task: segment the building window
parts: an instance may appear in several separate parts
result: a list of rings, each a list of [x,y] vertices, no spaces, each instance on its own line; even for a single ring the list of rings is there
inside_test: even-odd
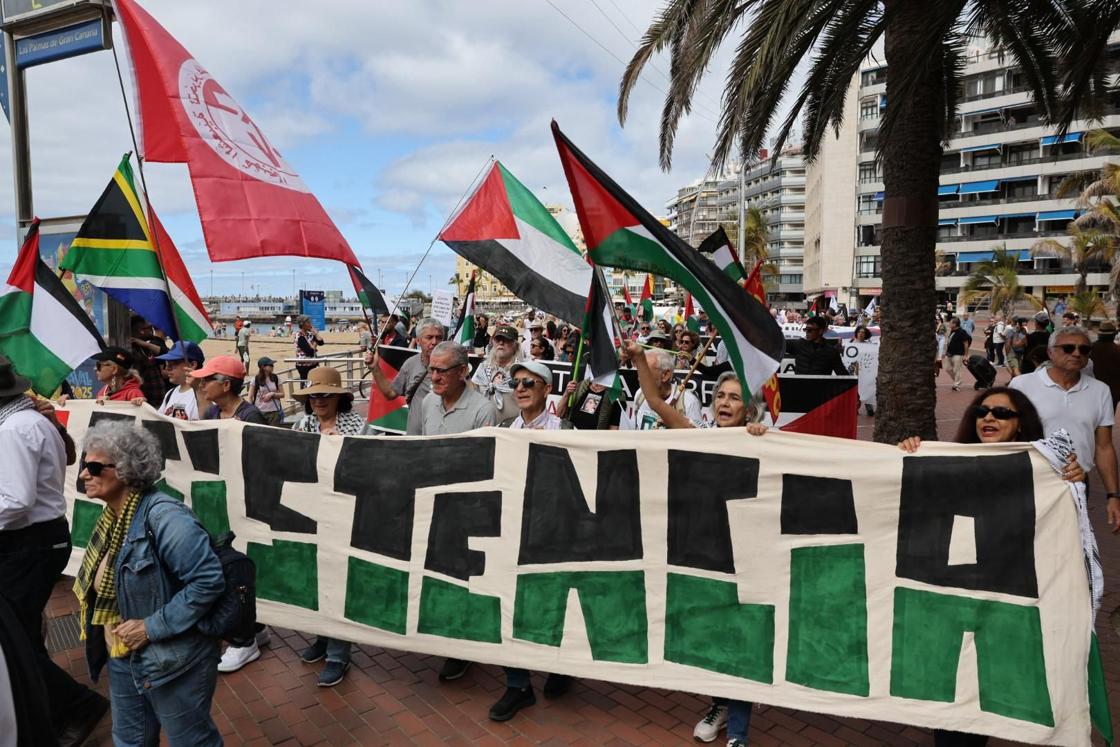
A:
[[[879,277],[880,273],[880,257],[876,256],[856,256],[856,275],[860,278],[870,278]]]
[[[866,119],[878,117],[879,113],[878,97],[863,99],[860,103],[860,111],[859,113],[860,119]]]
[[[859,165],[859,180],[864,183],[877,181],[881,180],[881,174],[875,163],[864,163]]]
[[[875,85],[886,82],[886,67],[873,70],[864,71],[861,75],[861,85],[866,87]]]

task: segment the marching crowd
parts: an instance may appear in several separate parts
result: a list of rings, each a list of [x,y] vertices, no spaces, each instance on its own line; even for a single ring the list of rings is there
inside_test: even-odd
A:
[[[0,576],[0,643],[22,640],[35,659],[22,688],[12,693],[12,711],[36,731],[30,744],[81,744],[111,705],[115,744],[155,745],[161,729],[172,746],[222,743],[209,713],[217,676],[253,664],[270,635],[263,625],[247,645],[219,649],[219,640],[200,632],[198,624],[223,590],[222,571],[204,528],[191,510],[156,487],[164,464],[158,440],[147,431],[113,421],[94,424],[78,450],[54,415],[54,405],[27,396],[28,382],[8,360],[0,358]],[[438,320],[383,317],[378,342],[418,349],[392,377],[383,370],[371,335],[365,339],[366,359],[376,388],[386,397],[404,397],[409,404],[408,435],[447,435],[494,425],[514,430],[739,428],[754,437],[764,437],[764,404],[750,397],[732,370],[719,373],[709,409],[674,377],[676,369],[702,364],[713,343],[705,316],[642,321],[623,309],[621,358],[636,369],[640,390],[631,404],[613,399],[602,385],[587,381],[569,383],[555,408],[548,407],[554,376],[545,361],[581,355],[578,330],[550,321],[524,318],[520,326],[479,316],[471,348],[446,339],[447,330]],[[1045,363],[1028,372],[1007,362],[1006,349],[1022,362],[1032,354],[1029,331],[1020,346],[1018,322],[1000,329],[1011,384],[979,392],[955,435],[958,442],[1033,441],[1058,432],[1071,445],[1054,464],[1064,479],[1081,483],[1094,468],[1106,491],[1109,526],[1120,531],[1120,490],[1111,433],[1114,417],[1113,390],[1086,371],[1092,360],[1100,360],[1096,375],[1116,370],[1115,325],[1102,326],[1097,344],[1077,323],[1057,327],[1044,336]],[[135,319],[131,348],[109,348],[97,357],[98,400],[149,403],[161,413],[186,420],[231,419],[274,427],[284,422],[281,388],[271,359],[261,358],[252,377],[242,356],[205,356],[194,342],[165,343],[143,319]],[[110,701],[78,683],[51,661],[44,644],[41,614],[72,550],[63,494],[64,471],[80,456],[80,490],[103,505],[74,584],[91,677],[108,674]],[[365,433],[366,426],[337,370],[314,360],[322,340],[306,318],[300,318],[292,338],[303,386],[293,394],[303,408],[290,427],[297,431],[343,436]],[[710,743],[726,728],[729,746],[744,747],[749,737],[751,703],[716,699],[695,728],[694,737]],[[800,372],[845,373],[834,345],[824,340],[828,320],[818,316],[805,322],[805,340],[791,341],[789,350]],[[324,661],[318,684],[326,688],[341,683],[350,665],[350,642],[319,636],[301,655],[306,663]],[[503,722],[537,701],[528,670],[506,668],[506,691],[490,710],[490,718]],[[948,320],[944,353],[957,389],[963,357],[972,349],[967,314]],[[571,687],[571,678],[552,673],[544,684],[544,697],[559,697]],[[940,731],[934,736],[938,745],[982,744],[986,738]],[[446,659],[439,680],[456,681],[472,666],[466,660]],[[910,437],[899,446],[910,453],[920,448],[920,440]],[[468,356],[473,351],[484,355],[472,374]]]

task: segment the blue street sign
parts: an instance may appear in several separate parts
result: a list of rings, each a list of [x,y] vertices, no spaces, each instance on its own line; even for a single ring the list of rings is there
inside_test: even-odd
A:
[[[99,19],[93,19],[64,29],[52,31],[16,40],[16,63],[19,69],[55,61],[106,48],[103,21]]]
[[[5,37],[0,34],[0,107],[2,107],[5,116],[10,122],[8,84],[6,54]]]

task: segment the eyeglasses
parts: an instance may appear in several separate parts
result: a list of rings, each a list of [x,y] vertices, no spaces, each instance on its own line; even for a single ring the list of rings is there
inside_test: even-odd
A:
[[[516,389],[519,388],[531,389],[541,383],[543,383],[535,379],[527,377],[522,377],[520,378],[513,378],[510,383],[512,388]]]
[[[1063,352],[1068,355],[1072,355],[1075,350],[1083,356],[1088,356],[1091,350],[1091,345],[1083,344],[1078,345],[1074,344],[1063,344],[1054,346],[1064,351]]]
[[[429,374],[434,375],[436,374],[445,375],[461,367],[464,364],[456,364],[448,367],[441,368],[433,366],[429,366],[428,369]]]
[[[116,465],[114,464],[108,464],[92,461],[83,463],[84,469],[88,471],[91,476],[96,477],[100,476],[105,469],[115,469]]]
[[[1001,406],[990,407],[983,405],[979,405],[971,408],[971,414],[977,419],[984,419],[989,413],[998,420],[1008,420],[1016,418],[1020,415],[1018,412],[1007,407]]]

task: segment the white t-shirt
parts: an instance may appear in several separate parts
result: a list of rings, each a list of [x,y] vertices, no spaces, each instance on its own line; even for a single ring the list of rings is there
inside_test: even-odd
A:
[[[623,417],[620,429],[625,430],[643,430],[664,429],[665,426],[660,417],[650,406],[643,397],[641,402],[632,420]],[[700,400],[690,391],[686,390],[683,395],[683,413],[693,426],[698,428],[703,427],[704,422]],[[672,396],[666,401],[671,405],[675,403],[676,397]]]
[[[196,395],[193,388],[188,388],[185,392],[181,391],[180,387],[176,386],[167,392],[159,409],[160,413],[172,417],[175,410],[181,409],[186,415],[187,420],[199,420]]]
[[[998,343],[1002,344],[1005,340],[1005,332],[1006,328],[1004,322],[997,322],[993,330],[992,339],[993,343]]]
[[[1087,474],[1095,465],[1095,428],[1114,425],[1115,419],[1110,390],[1106,384],[1083,374],[1076,385],[1065,391],[1049,376],[1050,367],[1046,367],[1012,379],[1010,386],[1026,395],[1038,411],[1043,425],[1044,435],[1048,435],[1060,428],[1067,429],[1073,440],[1078,461]]]

